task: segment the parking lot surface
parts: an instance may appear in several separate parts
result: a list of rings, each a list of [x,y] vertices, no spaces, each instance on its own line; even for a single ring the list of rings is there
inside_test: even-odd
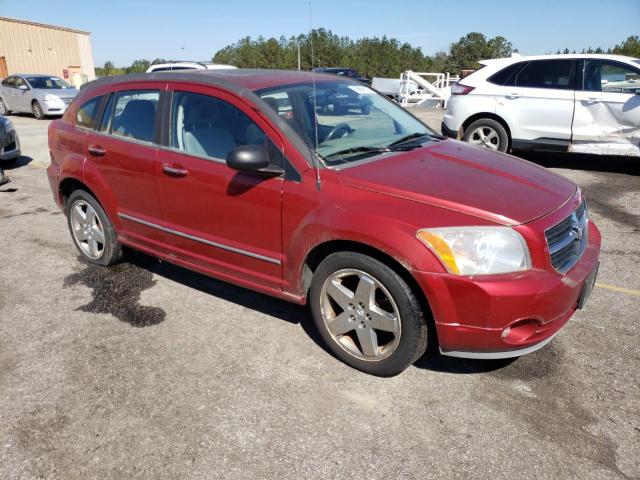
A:
[[[549,345],[536,353],[511,361],[470,361],[430,355],[395,378],[379,379],[351,369],[323,350],[306,309],[245,290],[139,255],[113,268],[98,268],[81,263],[71,241],[64,217],[54,204],[44,169],[48,163],[46,122],[26,116],[13,116],[25,156],[6,170],[13,182],[0,188],[0,479],[247,478],[416,478],[534,478],[619,479],[640,478],[640,164],[640,160],[554,155],[530,155],[525,157],[577,182],[587,194],[591,216],[604,235],[598,284],[588,302]],[[438,129],[440,112],[417,112]]]

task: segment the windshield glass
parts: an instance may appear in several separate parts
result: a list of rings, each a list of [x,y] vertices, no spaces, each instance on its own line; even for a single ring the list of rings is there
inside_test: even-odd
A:
[[[36,89],[69,89],[74,87],[62,79],[58,77],[27,77],[27,80],[32,87]]]
[[[317,152],[327,165],[336,165],[389,151],[419,147],[421,142],[433,140],[440,137],[398,105],[365,86],[341,80],[316,82],[315,95],[312,83],[307,83],[275,87],[255,92],[287,122],[314,151],[317,131]]]

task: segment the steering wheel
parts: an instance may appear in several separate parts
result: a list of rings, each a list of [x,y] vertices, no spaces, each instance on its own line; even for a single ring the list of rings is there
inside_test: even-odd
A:
[[[350,134],[354,131],[348,124],[343,122],[338,124],[329,131],[324,141],[327,141],[343,137]]]

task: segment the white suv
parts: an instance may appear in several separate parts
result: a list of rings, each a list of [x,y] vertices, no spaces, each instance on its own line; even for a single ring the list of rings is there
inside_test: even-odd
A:
[[[208,62],[194,62],[183,61],[174,63],[156,64],[152,65],[144,72],[147,73],[162,71],[191,70],[195,69],[206,70],[229,69],[234,69],[238,68],[231,65],[210,63]]]
[[[498,151],[517,150],[566,151],[597,154],[640,156],[640,60],[624,56],[579,54],[575,55],[518,56],[479,62],[485,66],[452,86],[452,92],[442,124],[442,134],[462,140]]]

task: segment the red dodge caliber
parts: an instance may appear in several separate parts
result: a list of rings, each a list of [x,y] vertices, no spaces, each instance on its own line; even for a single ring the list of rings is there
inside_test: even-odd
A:
[[[52,162],[47,171],[56,203],[66,212],[71,237],[84,259],[106,267],[121,260],[124,245],[196,271],[299,304],[309,303],[316,326],[332,352],[350,366],[380,376],[396,375],[421,356],[431,343],[445,355],[483,359],[520,356],[545,346],[584,302],[595,282],[601,238],[598,229],[589,221],[586,201],[577,185],[534,164],[439,136],[402,108],[360,83],[344,78],[300,72],[247,70],[167,72],[106,78],[85,85],[62,119],[52,122],[48,133]]]

